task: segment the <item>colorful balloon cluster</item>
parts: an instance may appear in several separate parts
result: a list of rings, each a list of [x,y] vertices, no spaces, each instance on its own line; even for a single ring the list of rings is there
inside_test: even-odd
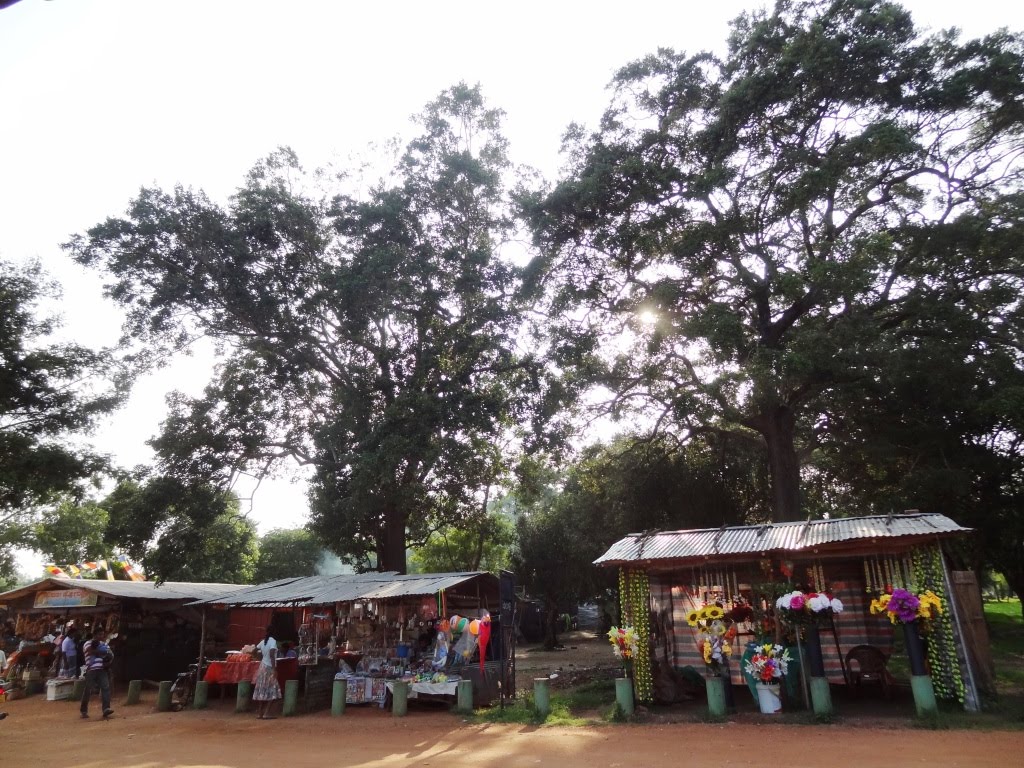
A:
[[[468,630],[471,635],[475,636],[479,635],[482,623],[490,623],[490,617],[486,616],[482,619],[470,619],[466,617],[461,617],[456,614],[446,621],[442,621],[440,629],[443,631],[449,631],[453,634],[461,634]]]

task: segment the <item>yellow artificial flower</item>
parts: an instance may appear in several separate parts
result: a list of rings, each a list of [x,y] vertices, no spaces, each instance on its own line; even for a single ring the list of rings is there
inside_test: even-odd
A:
[[[727,656],[731,656],[732,650],[730,643],[723,643],[722,650],[723,654]]]
[[[703,657],[706,664],[710,664],[712,659],[712,647],[710,641],[705,640],[703,647]]]
[[[696,627],[701,617],[701,612],[698,610],[693,610],[688,613],[686,617],[686,621],[690,627]]]
[[[722,619],[726,613],[720,606],[714,605],[705,606],[704,613],[705,611],[705,618],[713,621],[714,620]]]

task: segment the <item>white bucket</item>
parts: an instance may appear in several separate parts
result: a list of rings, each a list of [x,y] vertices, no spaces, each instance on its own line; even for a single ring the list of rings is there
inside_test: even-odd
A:
[[[768,714],[773,714],[778,712],[782,709],[780,694],[780,686],[761,683],[757,683],[756,687],[758,695],[758,700],[761,713]]]

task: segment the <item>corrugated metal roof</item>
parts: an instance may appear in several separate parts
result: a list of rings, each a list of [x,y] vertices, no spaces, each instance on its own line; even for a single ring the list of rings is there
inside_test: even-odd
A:
[[[941,514],[901,514],[766,524],[628,535],[611,546],[595,563],[601,565],[629,562],[716,557],[779,551],[796,551],[863,539],[913,537],[956,534],[970,531]]]
[[[81,579],[69,579],[48,577],[15,590],[0,594],[0,600],[13,600],[40,591],[52,589],[82,589],[116,597],[157,600],[193,600],[205,598],[214,595],[224,595],[249,586],[217,583],[166,582],[162,583]]]
[[[193,604],[223,604],[237,606],[249,606],[318,605],[359,600],[384,599],[434,594],[441,589],[448,589],[483,575],[487,572],[461,572],[437,574],[399,574],[395,572],[371,572],[360,574],[342,574],[331,576],[317,576],[284,580],[202,599]]]

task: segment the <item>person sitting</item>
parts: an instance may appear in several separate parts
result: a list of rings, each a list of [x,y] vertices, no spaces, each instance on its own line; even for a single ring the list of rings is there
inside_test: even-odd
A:
[[[284,652],[284,658],[298,658],[298,653],[295,648],[293,643],[283,643],[282,645]]]

